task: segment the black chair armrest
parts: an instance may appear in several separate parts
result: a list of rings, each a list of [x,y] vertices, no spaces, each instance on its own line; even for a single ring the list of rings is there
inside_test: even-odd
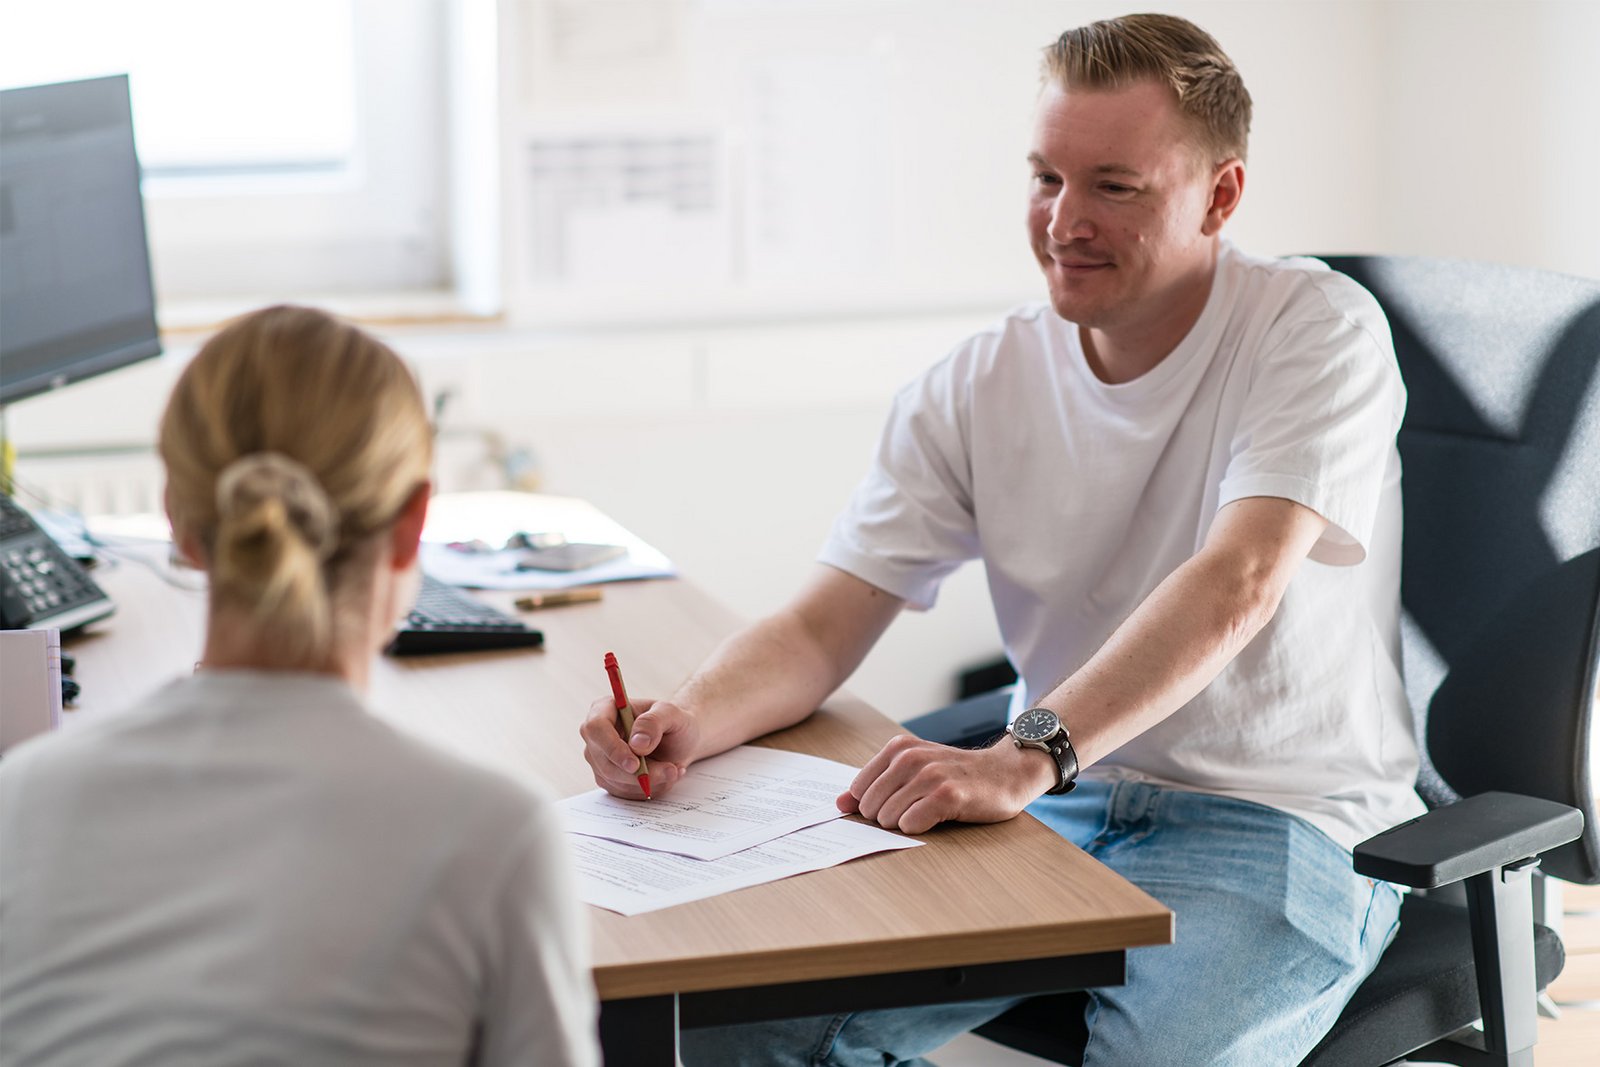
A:
[[[1512,793],[1486,792],[1437,809],[1379,834],[1354,847],[1354,867],[1359,874],[1416,888],[1432,888],[1456,882],[1539,854],[1579,837],[1583,828],[1583,812],[1560,803]]]
[[[920,738],[958,747],[975,748],[988,744],[1005,729],[1011,690],[1007,688],[971,697],[941,709],[906,721],[901,725]]]

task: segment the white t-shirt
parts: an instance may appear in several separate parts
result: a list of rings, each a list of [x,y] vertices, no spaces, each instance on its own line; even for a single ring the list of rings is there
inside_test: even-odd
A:
[[[173,682],[124,716],[18,747],[0,762],[0,1060],[9,1066],[134,1064],[463,1065],[526,1064],[590,1067],[599,1063],[586,918],[576,901],[562,832],[552,805],[515,782],[442,753],[371,716],[351,689],[329,676],[275,672],[206,672]]]
[[[1384,315],[1366,290],[1317,261],[1251,258],[1224,242],[1208,302],[1193,329],[1164,361],[1134,381],[1112,385],[1096,378],[1082,351],[1079,329],[1045,305],[1024,307],[961,346],[898,393],[872,469],[833,528],[819,559],[927,609],[942,579],[966,559],[982,558],[1008,654],[1023,678],[1012,712],[1035,703],[1086,662],[1161,581],[1199,550],[1220,507],[1252,495],[1288,498],[1319,512],[1331,524],[1293,578],[1272,621],[1199,696],[1086,772],[1087,777],[1131,777],[1256,801],[1302,816],[1346,847],[1424,810],[1412,787],[1419,758],[1398,665],[1399,460],[1394,441],[1406,401]]]

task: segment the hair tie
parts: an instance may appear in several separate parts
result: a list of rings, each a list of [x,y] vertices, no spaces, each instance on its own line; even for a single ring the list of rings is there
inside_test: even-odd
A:
[[[216,499],[219,515],[225,517],[241,514],[270,498],[278,498],[283,504],[291,523],[321,561],[333,555],[338,541],[338,520],[332,503],[312,471],[294,459],[278,452],[256,452],[239,457],[224,468],[216,482]]]

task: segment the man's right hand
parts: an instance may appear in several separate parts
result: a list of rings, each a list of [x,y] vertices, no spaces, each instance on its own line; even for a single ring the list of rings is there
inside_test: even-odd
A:
[[[640,756],[648,757],[652,796],[659,796],[669,791],[686,771],[699,736],[698,726],[690,712],[669,701],[633,701],[636,714],[632,738],[624,739],[620,733],[620,717],[610,696],[594,701],[580,730],[585,746],[584,755],[592,770],[596,783],[612,795],[627,799],[643,799],[644,794],[637,777]]]

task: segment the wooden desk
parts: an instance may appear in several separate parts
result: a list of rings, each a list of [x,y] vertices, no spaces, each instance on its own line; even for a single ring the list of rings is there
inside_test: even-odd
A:
[[[940,827],[922,848],[867,857],[841,866],[631,918],[591,908],[596,985],[603,1002],[602,1031],[609,1062],[633,1065],[674,1063],[677,1029],[759,1019],[1121,984],[1128,947],[1171,943],[1171,912],[1028,816],[998,825]],[[528,615],[547,635],[546,651],[479,653],[377,663],[369,701],[387,717],[449,749],[523,777],[538,778],[563,797],[593,787],[576,730],[591,701],[607,693],[602,658],[611,649],[625,665],[631,693],[644,697],[669,694],[738,622],[731,614],[684,580],[608,585],[603,601]],[[171,587],[153,568],[126,561],[96,574],[119,607],[116,615],[67,643],[84,690],[80,709],[68,713],[69,724],[108,714],[166,679],[190,669],[200,653],[204,594]],[[805,722],[760,742],[860,765],[900,728],[856,699],[841,694]],[[484,594],[509,610],[511,594]]]

